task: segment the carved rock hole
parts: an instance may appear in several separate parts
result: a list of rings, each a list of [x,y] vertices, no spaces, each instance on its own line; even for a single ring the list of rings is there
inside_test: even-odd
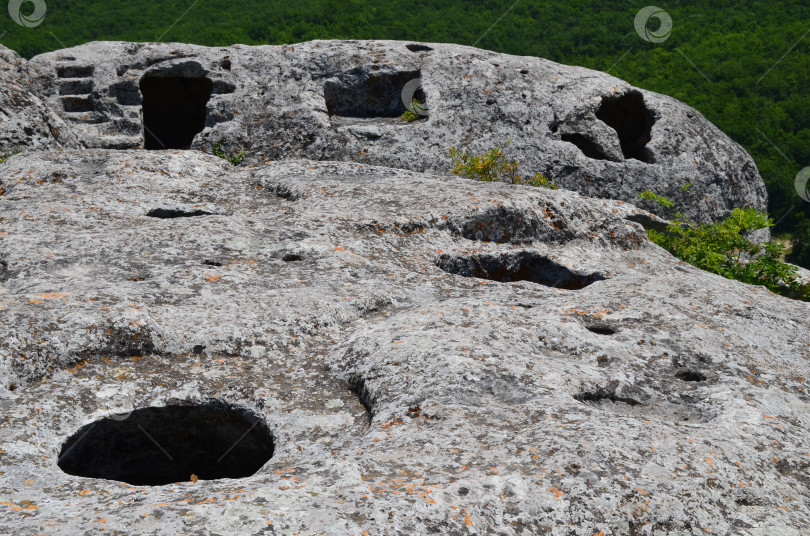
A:
[[[189,149],[194,137],[205,128],[206,109],[213,87],[212,81],[206,78],[146,76],[140,81],[140,90],[143,97],[144,143],[145,148],[150,150],[173,149]]]
[[[173,406],[144,408],[133,411],[127,418],[110,417],[89,424],[81,428],[64,443],[59,456],[58,465],[66,473],[77,476],[120,481],[135,485],[163,485],[192,480],[192,474],[203,481],[225,478],[242,478],[255,474],[274,454],[273,436],[261,418],[241,409],[220,405],[206,406]]]
[[[554,288],[577,290],[584,288],[595,282],[607,279],[597,273],[586,275],[576,273],[563,266],[556,263],[548,258],[535,253],[524,252],[495,255],[477,255],[465,257],[443,256],[436,260],[436,265],[446,272],[465,277],[473,277],[501,282],[529,281]]]
[[[342,75],[339,82],[327,81],[324,86],[324,97],[329,115],[333,116],[359,118],[393,118],[401,116],[407,109],[402,101],[402,92],[408,82],[421,77],[419,71],[410,71],[386,73],[370,73],[356,69]],[[426,106],[426,96],[420,88],[413,96]]]
[[[173,209],[155,208],[145,214],[149,217],[164,219],[180,218],[187,217],[193,217],[213,215],[213,213],[202,210],[191,210]]]
[[[631,406],[636,406],[641,404],[640,402],[632,398],[619,396],[614,392],[607,389],[600,388],[593,391],[586,391],[573,396],[578,401],[592,405],[597,405],[602,402],[608,401],[614,403],[622,403]]]
[[[683,381],[688,382],[702,382],[707,380],[707,377],[703,374],[697,371],[693,370],[681,370],[676,373],[675,377]]]
[[[365,411],[367,422],[365,429],[368,430],[374,418],[374,398],[367,386],[366,381],[360,377],[351,377],[348,382],[349,389],[354,396],[356,396],[358,400],[363,407]]]
[[[618,329],[614,327],[607,324],[599,323],[593,323],[591,324],[586,324],[585,326],[587,330],[593,333],[600,335],[608,336],[616,334],[618,331]]]
[[[410,44],[406,45],[406,47],[409,51],[414,52],[429,52],[434,50],[430,47],[425,45],[417,44]]]
[[[653,163],[652,155],[646,145],[651,139],[651,129],[655,121],[653,113],[646,107],[643,96],[639,91],[632,91],[615,97],[604,97],[599,108],[596,113],[596,117],[614,129],[618,135],[622,151],[625,157],[648,163]]]

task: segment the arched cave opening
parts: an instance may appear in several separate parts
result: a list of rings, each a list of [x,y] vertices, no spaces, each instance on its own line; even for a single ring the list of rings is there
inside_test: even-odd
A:
[[[247,477],[255,473],[274,455],[274,438],[262,419],[246,411],[222,405],[174,406],[141,408],[126,415],[110,416],[82,427],[63,444],[57,464],[66,473],[78,476],[120,481],[135,485],[163,485],[186,481]]]
[[[596,117],[611,127],[617,132],[623,154],[626,159],[632,158],[647,163],[653,163],[652,155],[646,145],[651,139],[651,129],[655,121],[654,114],[646,107],[643,96],[639,91],[633,91],[614,97],[603,97],[599,108],[596,113]]]
[[[145,76],[140,83],[140,89],[143,99],[142,104],[144,128],[144,147],[149,150],[172,149],[189,149],[195,136],[205,128],[206,106],[210,98],[213,85],[212,80],[202,77],[158,76]]]

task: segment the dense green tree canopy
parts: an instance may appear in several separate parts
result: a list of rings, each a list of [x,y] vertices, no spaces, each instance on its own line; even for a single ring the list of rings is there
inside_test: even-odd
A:
[[[806,234],[810,228],[810,207],[794,192],[794,178],[803,167],[810,166],[810,4],[805,0],[715,0],[669,1],[659,4],[672,18],[673,28],[668,40],[657,44],[642,41],[634,27],[634,18],[644,2],[589,0],[557,1],[515,0],[298,0],[294,2],[270,0],[47,0],[48,12],[42,24],[31,29],[16,25],[6,13],[0,14],[0,42],[26,56],[95,40],[178,41],[207,45],[248,44],[278,44],[330,38],[393,39],[461,43],[513,54],[535,56],[607,71],[639,87],[667,94],[694,106],[753,155],[769,189],[771,217],[781,221],[776,231]],[[33,4],[27,1],[22,9],[33,11]]]

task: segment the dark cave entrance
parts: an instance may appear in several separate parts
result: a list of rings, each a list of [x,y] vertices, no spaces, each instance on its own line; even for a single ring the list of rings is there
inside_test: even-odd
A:
[[[127,415],[110,416],[82,427],[63,444],[57,464],[66,473],[78,476],[121,481],[133,485],[163,485],[187,481],[245,477],[255,474],[274,454],[274,443],[272,434],[261,418],[246,411],[222,405],[174,406],[141,408]]]
[[[652,155],[646,145],[651,139],[651,129],[655,121],[653,113],[646,107],[643,96],[640,92],[634,91],[615,97],[603,97],[601,104],[595,116],[617,132],[623,154],[626,159],[632,158],[647,163],[653,163]]]
[[[173,149],[189,149],[195,135],[202,131],[205,126],[206,106],[210,98],[213,85],[211,80],[203,77],[187,77],[145,76],[140,83],[140,90],[143,98],[144,148],[150,150]]]

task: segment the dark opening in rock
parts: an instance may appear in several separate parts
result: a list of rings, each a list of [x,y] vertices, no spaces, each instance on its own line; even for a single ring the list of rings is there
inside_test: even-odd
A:
[[[282,256],[282,260],[285,262],[296,262],[302,260],[303,257],[299,254],[295,253],[286,253]]]
[[[374,400],[372,395],[368,388],[364,379],[357,377],[353,377],[348,381],[350,391],[355,395],[365,411],[367,419],[366,429],[368,429],[373,421],[374,415],[373,411],[374,405]]]
[[[156,150],[165,149],[186,149],[190,147],[195,136],[205,128],[206,105],[210,97],[213,85],[208,78],[169,77],[147,76],[140,81],[140,90],[143,98],[144,143],[146,149]]]
[[[582,134],[577,133],[561,134],[561,140],[572,143],[580,149],[587,158],[606,160],[607,159],[602,150],[598,145]]]
[[[619,396],[613,391],[608,389],[600,388],[594,391],[583,392],[574,396],[575,399],[581,402],[595,404],[605,401],[616,403],[622,403],[634,406],[641,404],[639,401],[632,398]]]
[[[429,52],[433,50],[431,47],[425,45],[417,44],[410,44],[406,45],[406,47],[409,51],[414,52]]]
[[[697,371],[691,370],[682,370],[675,374],[676,378],[686,382],[701,382],[706,381],[707,377],[703,374]]]
[[[191,210],[173,209],[155,208],[146,213],[146,216],[164,219],[205,216],[214,214],[203,210]]]
[[[616,97],[604,97],[599,108],[596,113],[596,117],[611,127],[617,132],[624,157],[638,160],[649,163],[653,162],[652,155],[646,145],[651,139],[651,129],[655,121],[653,113],[646,107],[643,96],[640,92],[632,91]]]
[[[586,329],[593,333],[607,336],[616,334],[618,330],[615,328],[607,324],[597,323],[594,323],[585,325]]]
[[[436,262],[437,266],[446,272],[466,277],[474,277],[502,282],[528,281],[551,287],[572,290],[578,290],[588,286],[594,282],[607,279],[599,274],[582,275],[571,271],[549,259],[536,253],[524,252],[495,255],[477,255],[466,257],[441,256]]]
[[[162,485],[192,480],[192,474],[203,480],[246,477],[255,473],[273,456],[274,444],[271,432],[259,417],[240,409],[219,405],[209,406],[171,406],[139,409],[128,415],[106,418],[84,426],[65,442],[59,455],[58,465],[65,472],[72,475],[120,481],[135,485]]]
[[[324,98],[330,116],[361,118],[391,118],[401,116],[407,109],[403,100],[403,91],[409,82],[420,79],[420,71],[414,71],[383,73],[370,73],[360,69],[355,69],[340,76],[338,81],[327,81],[324,86]],[[422,105],[426,105],[426,96],[417,83],[412,83],[414,92],[412,98],[419,101]]]

